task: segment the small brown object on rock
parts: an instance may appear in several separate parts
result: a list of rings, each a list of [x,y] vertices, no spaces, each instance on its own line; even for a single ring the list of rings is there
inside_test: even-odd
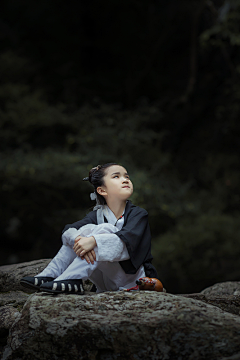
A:
[[[143,277],[136,281],[136,283],[139,287],[139,290],[148,290],[152,291],[163,292],[163,286],[161,282],[161,281],[156,278]]]

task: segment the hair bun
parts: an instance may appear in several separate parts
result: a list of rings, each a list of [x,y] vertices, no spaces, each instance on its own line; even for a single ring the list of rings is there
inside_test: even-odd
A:
[[[89,181],[91,184],[91,179],[93,174],[97,171],[102,168],[102,165],[98,165],[97,167],[93,167],[89,172],[89,176],[84,178],[83,177],[83,181]]]
[[[90,180],[88,181],[91,181],[91,176],[97,171],[102,168],[102,165],[98,165],[97,167],[93,167],[89,172],[89,176]]]

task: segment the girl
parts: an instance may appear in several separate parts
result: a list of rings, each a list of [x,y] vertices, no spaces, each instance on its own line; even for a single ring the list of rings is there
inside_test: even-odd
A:
[[[24,277],[20,282],[23,286],[53,293],[73,293],[84,294],[82,280],[90,279],[95,285],[98,292],[114,290],[120,290],[133,287],[138,279],[145,276],[157,278],[157,273],[151,262],[153,258],[151,254],[151,238],[147,211],[133,204],[127,199],[133,194],[133,185],[125,168],[115,163],[108,163],[91,169],[88,177],[82,180],[87,180],[94,186],[94,193],[90,195],[92,199],[97,199],[97,204],[89,214],[81,220],[70,225],[65,226],[62,237],[63,245],[57,255],[42,272],[34,277]]]

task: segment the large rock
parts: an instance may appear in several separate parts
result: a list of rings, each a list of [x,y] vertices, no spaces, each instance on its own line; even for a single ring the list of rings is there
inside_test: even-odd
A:
[[[26,293],[21,291],[10,291],[8,292],[0,293],[0,307],[8,305],[16,308],[20,311],[27,300],[29,296],[30,295]]]
[[[7,338],[9,334],[9,330],[13,324],[20,315],[19,311],[15,308],[11,306],[5,305],[6,306],[1,306],[0,311],[0,354],[2,354],[4,346],[5,346],[7,342]]]
[[[9,332],[9,330],[13,324],[20,315],[20,312],[22,309],[29,296],[30,295],[20,291],[11,291],[13,292],[0,293],[0,355],[1,355],[4,347],[7,343],[7,339]]]
[[[19,311],[15,308],[11,306],[7,306],[7,305],[0,308],[0,334],[1,334],[0,338],[2,339],[2,334],[6,332],[7,334],[9,329],[15,321],[20,315]]]
[[[13,324],[4,353],[2,360],[25,359],[56,359],[73,360],[82,359],[101,360],[112,359],[121,360],[130,359],[134,360],[143,359],[180,359],[184,360],[207,359],[240,359],[240,317],[223,311],[216,307],[194,299],[162,293],[143,291],[134,293],[118,292],[109,292],[90,296],[62,295],[55,296],[44,293],[37,293],[29,297],[22,311],[21,317]]]
[[[192,293],[194,294],[186,294],[180,295],[187,298],[191,298],[193,299],[202,301],[208,304],[210,304],[218,307],[225,311],[239,316],[240,314],[240,297],[239,295],[233,296],[235,295],[207,295],[196,293]]]
[[[228,282],[217,283],[201,291],[201,294],[208,295],[214,295],[212,296],[221,295],[240,295],[240,281],[226,281]]]
[[[27,292],[31,292],[31,291],[21,286],[19,282],[22,277],[27,276],[34,276],[39,273],[47,266],[51,259],[41,259],[43,260],[38,260],[16,264],[10,265],[0,266],[0,292],[5,292],[15,290],[13,291],[19,290]]]
[[[227,282],[216,284],[197,294],[184,294],[176,296],[168,294],[148,292],[136,292],[132,293],[118,292],[111,292],[98,295],[86,292],[85,296],[67,295],[54,296],[46,293],[27,294],[28,289],[20,287],[19,280],[24,276],[34,276],[46,267],[51,259],[46,259],[0,267],[0,342],[0,356],[8,339],[8,345],[5,349],[2,359],[6,360],[21,359],[59,359],[63,360],[72,359],[133,359],[204,359],[239,360],[240,356],[240,299],[240,282]],[[91,290],[91,284],[84,284],[85,290]],[[21,314],[22,306],[26,303]],[[13,289],[17,291],[8,291]]]

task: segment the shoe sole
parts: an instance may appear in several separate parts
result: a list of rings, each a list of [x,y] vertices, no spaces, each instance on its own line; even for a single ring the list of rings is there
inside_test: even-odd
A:
[[[21,283],[20,284],[24,287],[34,290],[40,290],[40,286],[37,286],[28,282],[24,280],[19,282]]]
[[[40,288],[41,293],[42,292],[46,292],[54,294],[73,294],[80,295],[84,295],[84,291],[83,293],[81,292],[67,292],[55,290],[47,289]]]

